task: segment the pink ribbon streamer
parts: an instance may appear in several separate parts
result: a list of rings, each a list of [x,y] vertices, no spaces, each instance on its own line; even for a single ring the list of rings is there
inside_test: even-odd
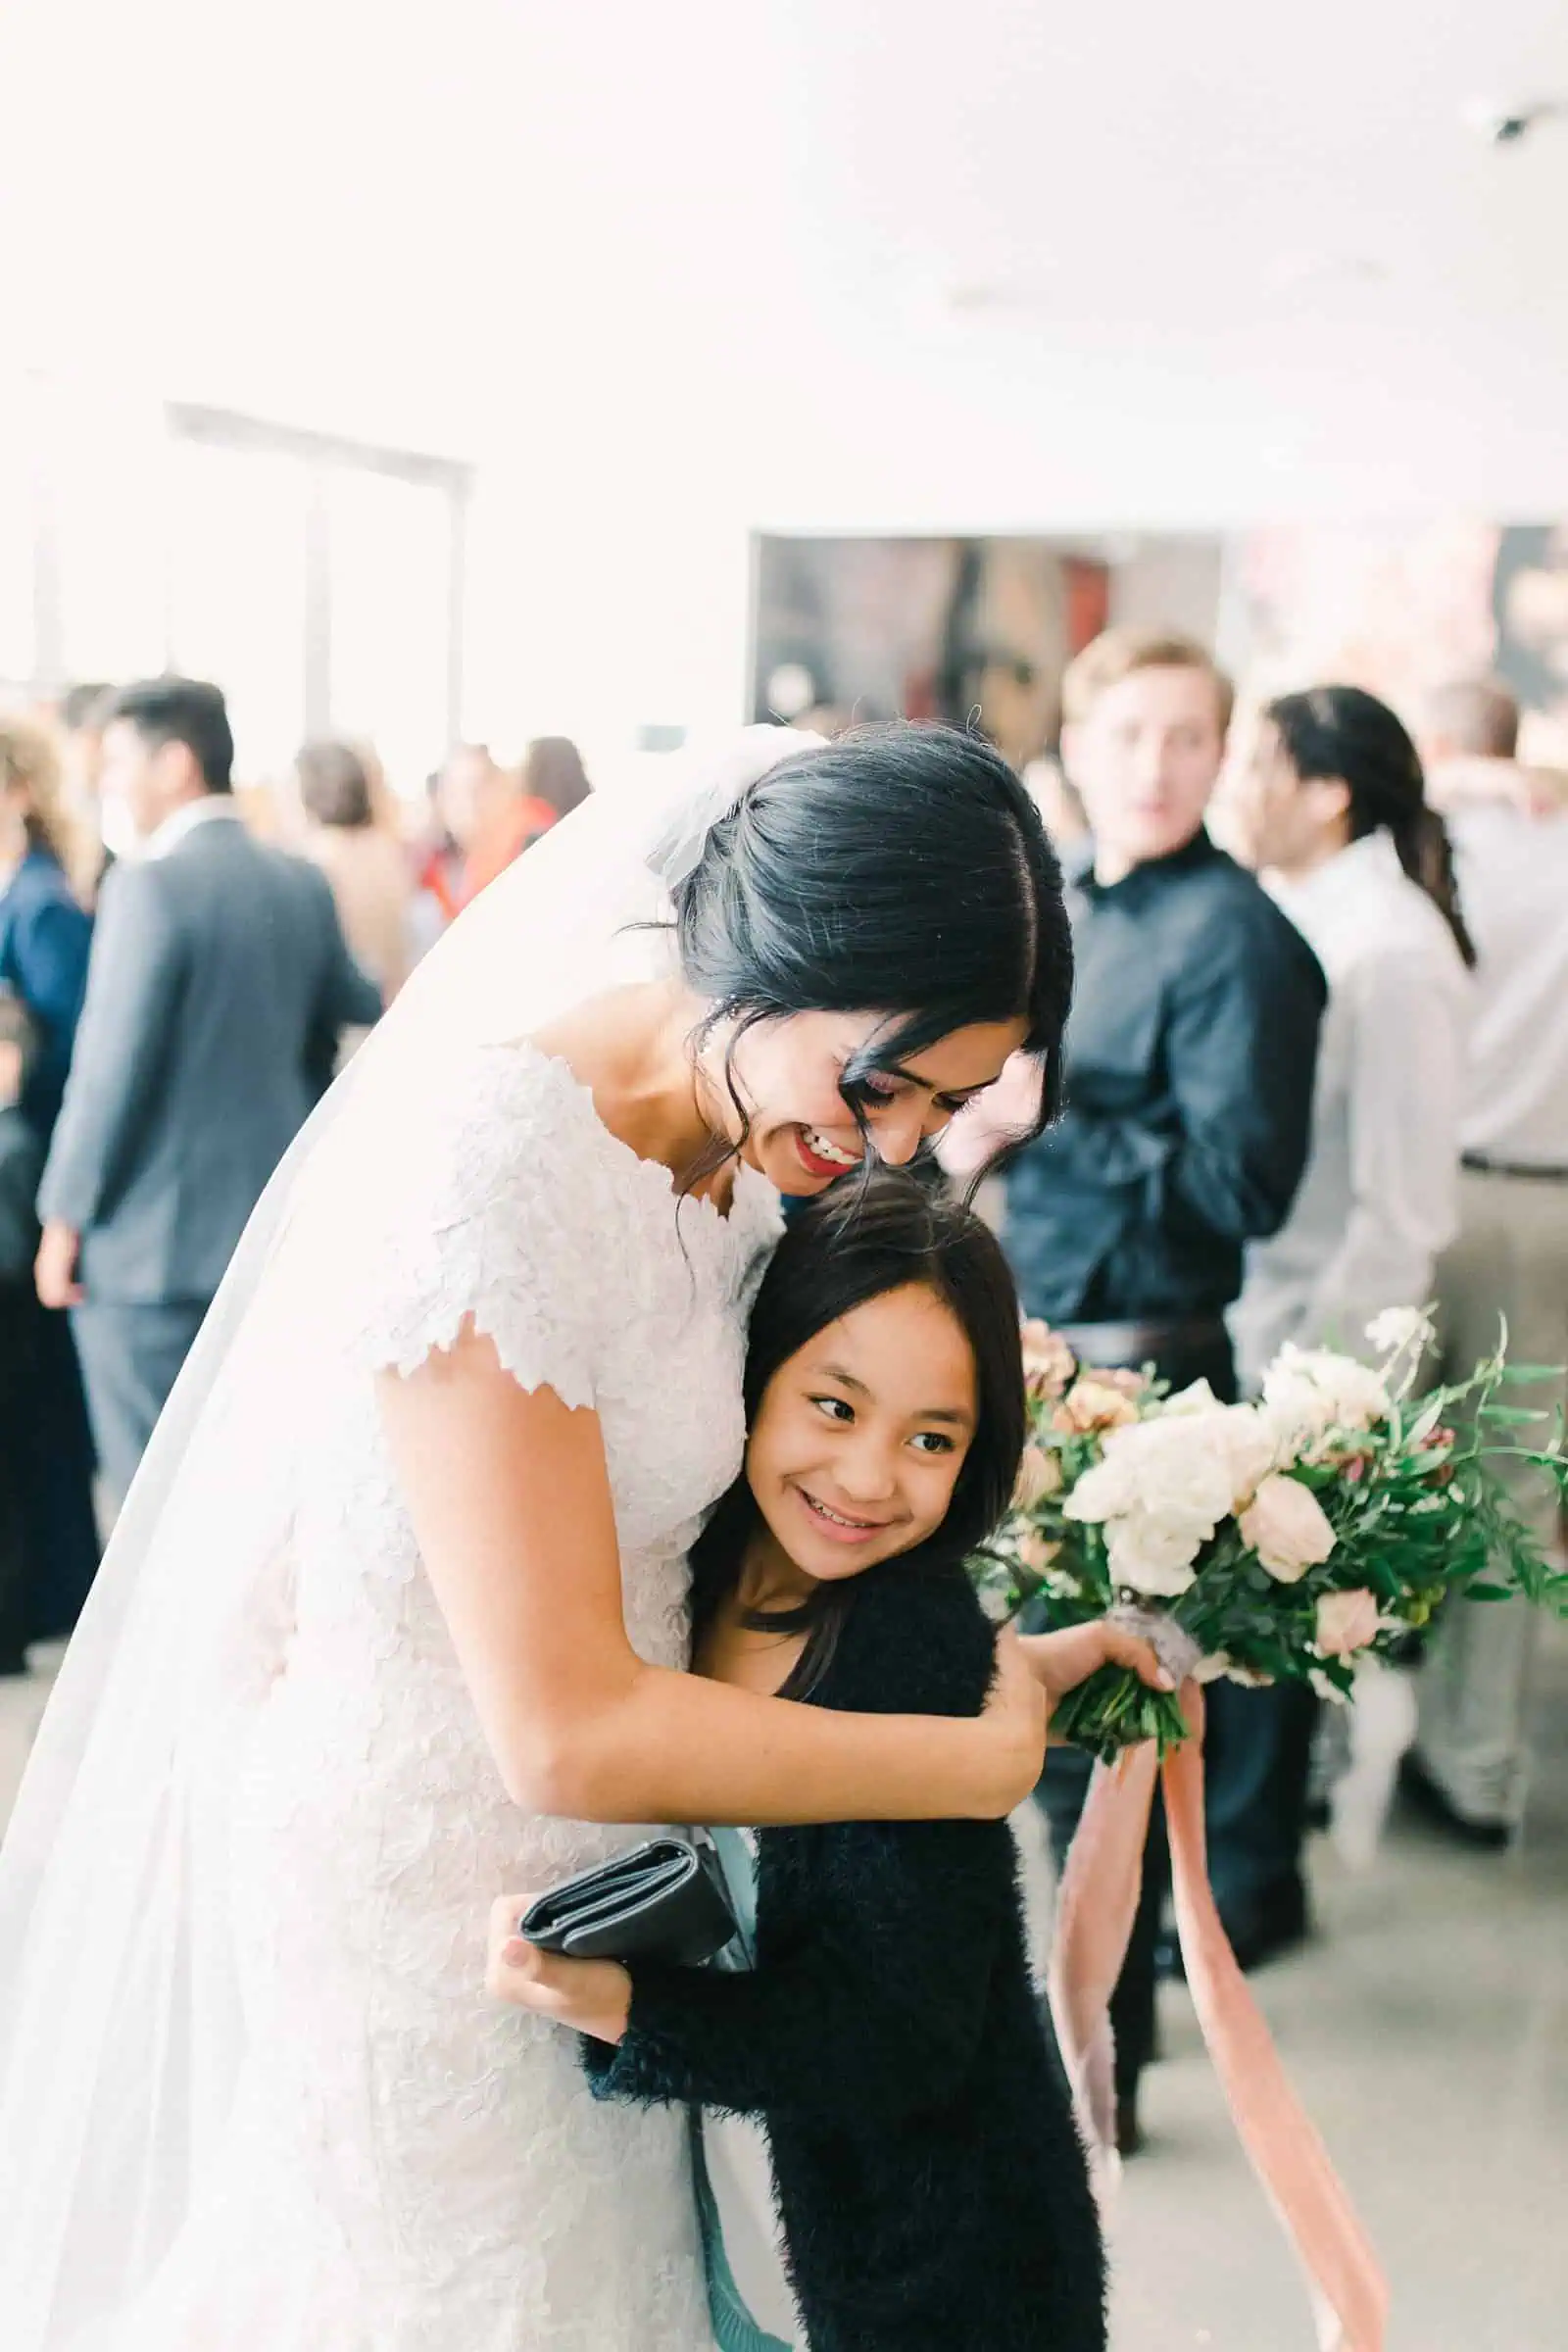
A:
[[[1080,1826],[1070,1848],[1058,1894],[1050,1982],[1053,2016],[1085,2131],[1102,2157],[1115,2144],[1108,2003],[1123,1962],[1137,1908],[1144,1849],[1156,1780],[1163,1782],[1176,1916],[1189,1989],[1237,2131],[1307,2276],[1321,2352],[1384,2352],[1390,2293],[1381,2265],[1315,2129],[1293,2089],[1224,1932],[1208,1881],[1204,1830],[1201,1691],[1189,1681],[1181,1699],[1193,1735],[1160,1765],[1152,1742],[1131,1749],[1112,1766],[1097,1765]]]

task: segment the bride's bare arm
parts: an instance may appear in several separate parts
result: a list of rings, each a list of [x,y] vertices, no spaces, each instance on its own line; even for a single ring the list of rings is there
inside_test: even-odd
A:
[[[530,1811],[600,1820],[768,1824],[873,1818],[999,1817],[1023,1797],[1039,1774],[1046,1734],[1046,1691],[1010,1642],[991,1706],[980,1720],[845,1714],[767,1697],[643,1662],[629,1644],[622,1611],[619,1559],[599,1418],[567,1407],[552,1390],[525,1392],[505,1372],[489,1341],[470,1334],[407,1377],[384,1373],[378,1383],[383,1423],[426,1566],[509,1795]]]

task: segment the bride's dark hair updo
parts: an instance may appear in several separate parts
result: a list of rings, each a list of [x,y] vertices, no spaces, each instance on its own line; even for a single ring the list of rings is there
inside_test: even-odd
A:
[[[1026,1050],[1042,1057],[1047,1075],[1041,1124],[1056,1106],[1062,1035],[1071,995],[1072,950],[1059,868],[1029,790],[991,745],[976,735],[937,723],[893,722],[862,727],[781,760],[710,834],[699,863],[673,894],[679,954],[684,979],[711,1007],[702,1033],[737,1020],[737,1036],[760,1021],[816,1010],[883,1012],[889,1022],[846,1069],[845,1102],[863,1117],[864,1081],[969,1025],[1026,1021]]]

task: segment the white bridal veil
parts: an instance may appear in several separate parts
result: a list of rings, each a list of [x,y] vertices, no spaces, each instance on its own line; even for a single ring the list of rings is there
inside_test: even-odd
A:
[[[70,2352],[89,2319],[131,2302],[171,2242],[225,2127],[244,2045],[227,1918],[225,1781],[236,1733],[268,1671],[267,1601],[287,1549],[312,1394],[342,1362],[329,1303],[337,1275],[417,1131],[431,1074],[464,1050],[524,1036],[605,987],[668,967],[668,935],[636,927],[668,912],[667,888],[695,865],[708,831],[761,774],[817,739],[759,726],[707,755],[678,754],[627,788],[600,792],[549,834],[453,926],[296,1142],[257,1209],[131,1492],[42,1725],[0,1860],[0,2342],[7,2352]]]

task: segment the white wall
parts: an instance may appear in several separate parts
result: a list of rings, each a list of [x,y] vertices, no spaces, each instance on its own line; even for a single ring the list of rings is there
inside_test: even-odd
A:
[[[1070,14],[1028,0],[695,0],[554,10],[459,0],[426,24],[358,0],[285,0],[250,18],[184,0],[18,0],[0,17],[0,80],[12,105],[0,172],[10,345],[24,360],[74,359],[105,393],[147,389],[474,461],[481,469],[470,618],[470,723],[505,740],[555,723],[620,736],[635,722],[731,717],[739,706],[750,531],[1205,531],[1264,520],[1568,514],[1568,333],[1559,226],[1568,214],[1568,123],[1497,156],[1463,130],[1463,101],[1490,85],[1526,98],[1568,86],[1568,15],[1545,0],[1437,12],[1415,0],[1317,0],[1308,38],[1243,0],[1207,0],[1196,15],[1136,0]]]

